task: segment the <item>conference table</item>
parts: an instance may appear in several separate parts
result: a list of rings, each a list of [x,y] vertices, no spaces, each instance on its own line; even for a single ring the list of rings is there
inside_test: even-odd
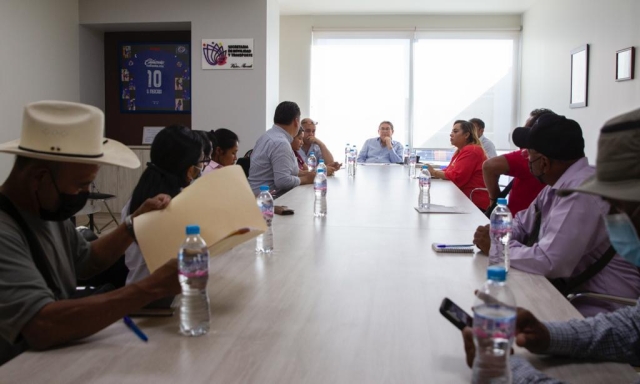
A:
[[[165,318],[136,318],[137,324],[150,337],[147,343],[141,341],[120,321],[90,337],[49,351],[28,351],[0,367],[0,383],[342,383],[470,383],[471,371],[466,365],[461,332],[438,313],[441,300],[446,296],[471,313],[475,291],[486,279],[487,257],[482,254],[454,254],[434,253],[431,243],[470,243],[476,227],[489,221],[450,181],[433,180],[431,203],[457,207],[463,214],[419,214],[415,209],[419,193],[417,180],[408,178],[407,168],[399,165],[359,165],[354,179],[341,170],[328,180],[328,215],[322,219],[313,217],[313,185],[299,186],[275,201],[296,210],[294,215],[273,218],[274,252],[268,255],[256,254],[253,240],[211,260],[208,290],[210,299],[211,331],[202,337],[185,337],[178,333],[179,315]],[[519,305],[529,309],[541,320],[564,320],[582,317],[542,276],[511,270],[507,279]],[[638,375],[626,364],[582,362],[564,358],[536,356],[516,347],[516,354],[523,355],[550,376],[577,383],[632,382]]]

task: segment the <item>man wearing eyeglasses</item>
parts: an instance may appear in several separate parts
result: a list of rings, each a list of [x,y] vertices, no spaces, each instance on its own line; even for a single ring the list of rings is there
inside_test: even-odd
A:
[[[396,141],[392,140],[393,131],[393,124],[388,121],[383,121],[379,126],[378,131],[379,137],[370,139],[365,142],[358,156],[357,161],[360,163],[399,163],[403,162],[403,148],[402,144]]]
[[[298,151],[298,153],[306,163],[307,159],[312,151],[319,162],[322,158],[329,170],[329,174],[336,170],[340,169],[343,164],[336,162],[332,154],[323,142],[315,136],[317,123],[309,118],[304,118],[301,123],[304,134],[302,147]]]

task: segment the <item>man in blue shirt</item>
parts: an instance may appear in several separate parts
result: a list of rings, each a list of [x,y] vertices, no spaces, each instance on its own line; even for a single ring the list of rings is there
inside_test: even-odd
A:
[[[303,171],[299,170],[295,156],[291,147],[291,142],[298,131],[300,126],[300,110],[297,104],[286,100],[277,106],[274,116],[274,126],[265,132],[257,141],[251,155],[249,176],[248,180],[253,192],[258,195],[260,185],[268,185],[271,190],[275,190],[279,196],[299,185],[313,183],[315,172]]]
[[[361,163],[399,163],[403,162],[403,148],[402,144],[396,141],[392,140],[393,130],[393,126],[391,122],[387,121],[383,121],[379,126],[378,132],[380,137],[376,138],[368,139],[364,144],[358,156],[357,161]]]

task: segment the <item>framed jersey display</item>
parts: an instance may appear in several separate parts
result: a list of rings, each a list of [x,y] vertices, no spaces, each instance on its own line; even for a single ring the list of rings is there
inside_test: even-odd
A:
[[[119,43],[120,100],[120,109],[122,113],[190,113],[191,107],[191,82],[190,43]]]

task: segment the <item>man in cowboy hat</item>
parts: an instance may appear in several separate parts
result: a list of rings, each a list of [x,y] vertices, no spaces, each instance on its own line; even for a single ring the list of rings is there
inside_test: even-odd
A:
[[[613,210],[605,216],[606,227],[610,241],[620,256],[636,266],[640,266],[640,161],[640,108],[606,122],[602,129],[598,144],[598,155],[596,165],[596,174],[578,187],[559,191],[560,196],[578,192],[598,196],[610,204]],[[516,325],[516,344],[534,353],[550,354],[582,359],[625,362],[638,366],[640,362],[640,301],[634,306],[625,307],[614,312],[595,317],[565,322],[541,322],[528,310],[518,309]],[[558,383],[537,370],[520,357],[511,358],[514,383]],[[470,367],[476,357],[471,328],[466,327],[463,333],[467,362]]]
[[[138,283],[102,294],[75,299],[76,278],[89,277],[107,268],[117,260],[134,240],[132,219],[145,212],[165,208],[170,200],[169,196],[159,195],[147,201],[113,231],[90,243],[77,233],[68,219],[82,208],[87,201],[89,187],[102,163],[136,169],[140,164],[134,153],[121,143],[103,137],[104,115],[98,108],[77,103],[53,101],[43,101],[27,105],[24,110],[21,139],[0,145],[0,151],[16,155],[16,161],[8,178],[0,188],[0,365],[28,348],[43,349],[88,336],[104,328],[131,312],[157,299],[177,294],[179,290],[176,260],[170,261],[147,278]]]

